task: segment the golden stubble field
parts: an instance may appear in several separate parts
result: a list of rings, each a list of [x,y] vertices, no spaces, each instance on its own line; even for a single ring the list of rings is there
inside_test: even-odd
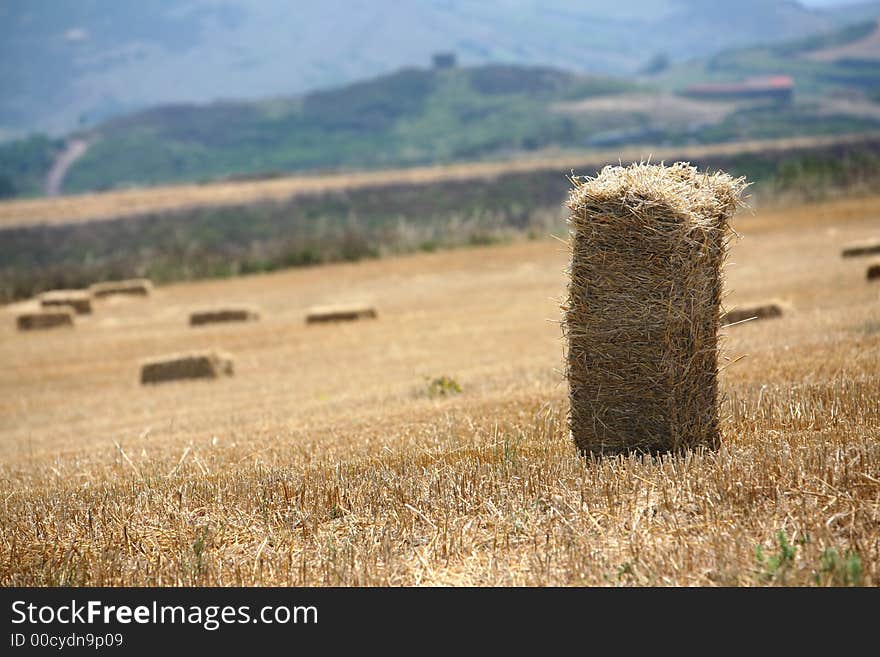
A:
[[[0,571],[1,585],[800,585],[880,584],[880,283],[865,282],[865,259],[840,259],[843,243],[880,234],[880,196],[739,216],[733,224],[742,237],[730,257],[728,307],[773,296],[792,306],[783,318],[730,327],[724,351],[733,362],[723,371],[724,445],[720,451],[679,456],[584,460],[568,441],[559,304],[565,285],[566,245],[551,239],[159,288],[151,300],[98,301],[95,314],[71,329],[21,335],[14,330],[14,305],[3,310],[0,331]],[[236,375],[228,379],[144,387],[138,384],[138,361],[169,352],[212,347],[228,350],[236,358]],[[344,325],[306,326],[307,306],[345,300],[374,302],[379,319]],[[189,310],[206,305],[253,303],[263,312],[260,322],[194,329],[186,325]],[[461,384],[462,393],[431,398],[426,382],[445,374]]]

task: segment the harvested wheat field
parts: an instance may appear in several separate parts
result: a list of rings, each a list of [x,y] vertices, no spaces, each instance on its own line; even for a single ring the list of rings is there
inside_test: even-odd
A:
[[[880,232],[880,197],[736,216],[732,226],[744,237],[733,246],[727,270],[727,307],[768,296],[789,299],[799,312],[730,328],[723,345],[721,449],[674,456],[619,456],[598,460],[580,457],[568,436],[560,307],[566,288],[567,247],[551,239],[158,288],[151,303],[111,305],[70,331],[46,332],[37,341],[17,332],[11,319],[0,326],[0,585],[585,585],[880,585],[880,287],[864,283],[864,263],[840,258],[842,245]],[[157,354],[219,349],[235,354],[236,376],[141,387],[134,375],[138,363]],[[307,308],[338,296],[340,289],[353,298],[382,299],[382,321],[334,324],[317,331],[302,322]],[[264,320],[228,325],[221,333],[193,331],[179,320],[195,304],[243,304],[258,303]]]

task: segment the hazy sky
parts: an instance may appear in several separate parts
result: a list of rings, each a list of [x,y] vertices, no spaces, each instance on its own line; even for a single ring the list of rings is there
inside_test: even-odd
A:
[[[801,4],[808,7],[826,7],[851,4],[857,4],[859,0],[800,0]]]

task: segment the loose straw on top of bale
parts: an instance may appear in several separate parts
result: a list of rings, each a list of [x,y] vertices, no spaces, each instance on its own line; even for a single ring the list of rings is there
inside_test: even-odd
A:
[[[875,238],[875,239],[852,243],[845,246],[841,253],[842,257],[856,257],[876,254],[880,254],[880,238]]]
[[[715,449],[720,443],[717,379],[717,353],[723,265],[731,232],[728,221],[738,206],[746,182],[723,173],[702,174],[688,164],[652,165],[642,163],[626,167],[608,166],[595,178],[575,180],[568,200],[571,255],[568,292],[563,321],[570,403],[569,422],[572,438],[581,452],[599,454],[676,451],[702,446]]]
[[[720,321],[723,326],[728,326],[740,323],[780,317],[784,315],[789,309],[788,304],[778,300],[769,300],[761,302],[745,304],[731,309],[725,312],[721,315]]]
[[[19,314],[16,319],[17,328],[21,331],[36,330],[64,327],[73,327],[74,323],[73,313],[68,310],[59,309],[39,312],[30,312]]]
[[[191,326],[200,326],[215,323],[254,321],[258,320],[260,316],[256,309],[247,307],[241,307],[237,308],[221,308],[205,309],[194,312],[190,314],[189,322]]]
[[[77,314],[91,314],[92,310],[91,297],[90,293],[86,290],[54,290],[42,293],[40,296],[40,302],[42,307],[70,306]]]
[[[149,279],[127,279],[129,280],[111,281],[96,283],[90,286],[89,290],[95,298],[102,298],[110,296],[122,295],[129,296],[148,296],[152,293],[153,285]]]
[[[178,380],[203,378],[214,379],[224,375],[232,375],[234,371],[234,362],[231,356],[225,352],[209,351],[203,352],[172,354],[142,363],[140,379],[142,384],[158,383]]]
[[[377,312],[375,308],[370,305],[338,305],[316,306],[309,309],[306,318],[306,323],[323,323],[328,322],[351,321],[367,318],[377,318]]]

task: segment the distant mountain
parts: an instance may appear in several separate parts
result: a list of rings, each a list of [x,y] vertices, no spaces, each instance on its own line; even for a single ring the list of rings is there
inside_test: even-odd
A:
[[[603,0],[324,0],[319,3],[292,3],[287,0],[143,0],[135,3],[104,0],[47,3],[30,0],[6,0],[0,8],[0,140],[34,131],[62,134],[77,127],[92,126],[109,117],[159,104],[212,102],[221,99],[285,96],[336,86],[410,66],[426,65],[435,51],[454,51],[464,65],[492,62],[546,66],[596,74],[627,74],[640,69],[657,53],[667,53],[675,61],[708,56],[733,47],[777,42],[806,36],[880,14],[880,2],[830,10],[809,10],[791,0],[744,0],[716,3],[699,0],[634,0],[612,4]]]
[[[545,67],[490,65],[472,68],[432,69],[409,68],[375,78],[294,98],[247,102],[221,102],[208,105],[168,105],[112,119],[78,136],[91,144],[84,156],[72,164],[63,186],[69,192],[125,186],[248,176],[269,176],[292,171],[387,167],[467,160],[527,151],[562,143],[582,143],[597,130],[610,126],[639,127],[644,120],[636,116],[573,116],[552,109],[557,104],[630,92],[640,88],[626,81],[573,73]]]

